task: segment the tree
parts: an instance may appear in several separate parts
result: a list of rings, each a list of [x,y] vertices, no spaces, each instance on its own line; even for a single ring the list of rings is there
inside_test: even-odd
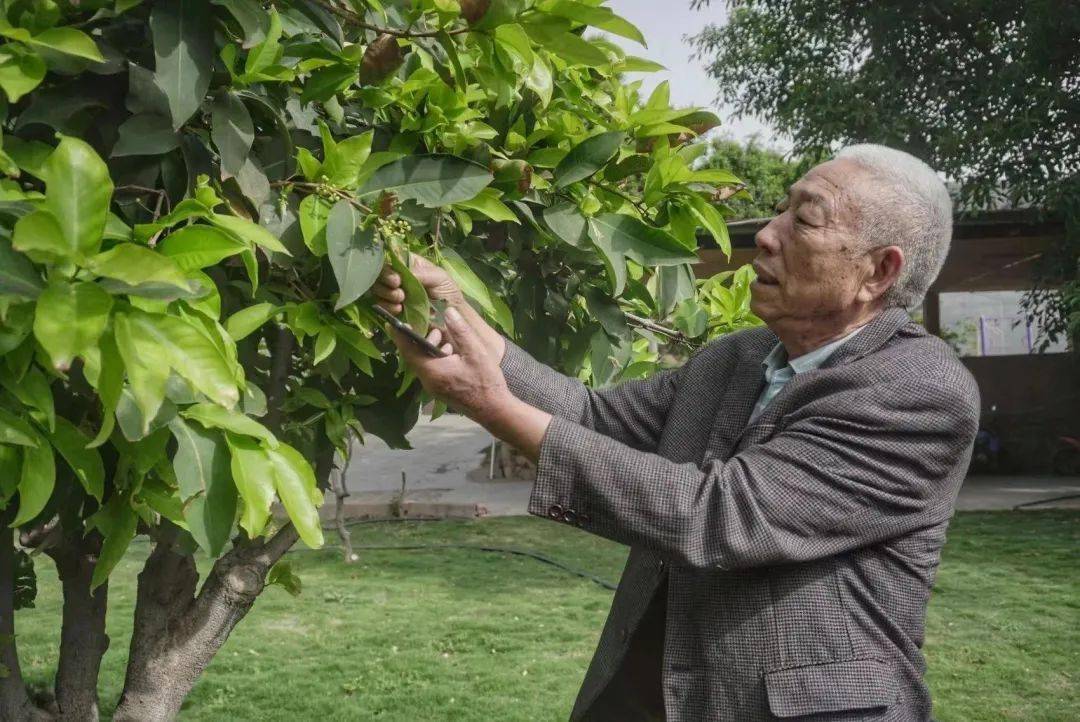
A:
[[[788,159],[781,153],[759,144],[755,137],[744,144],[724,136],[705,141],[707,148],[706,154],[698,164],[702,167],[725,169],[735,174],[747,184],[746,193],[740,192],[731,197],[727,203],[736,219],[766,218],[775,215],[777,205],[786,198],[789,186],[805,173],[813,163],[804,158]]]
[[[171,719],[202,672],[268,583],[299,588],[282,556],[299,539],[311,547],[323,543],[318,513],[335,461],[352,434],[373,433],[402,448],[422,402],[420,386],[396,362],[366,293],[385,262],[402,273],[410,297],[405,318],[422,332],[437,313],[408,269],[410,252],[443,264],[480,312],[543,359],[599,385],[650,372],[663,336],[705,338],[705,325],[677,332],[663,323],[708,308],[729,325],[745,322],[745,276],[714,281],[698,301],[690,268],[700,227],[728,247],[722,212],[710,199],[739,179],[722,169],[691,170],[698,148],[679,144],[718,121],[704,110],[671,110],[665,85],[646,98],[617,75],[656,66],[582,34],[587,25],[639,40],[639,31],[594,0],[414,0],[410,3],[316,0],[84,0],[77,2],[0,1],[0,87],[6,96],[0,119],[0,513],[6,532],[0,540],[0,718],[95,719],[109,575],[136,535],[150,536],[154,546],[140,573],[125,683],[114,718]],[[14,610],[33,601],[32,548],[53,559],[63,585],[64,605],[54,705],[47,714],[29,700],[20,671]],[[194,560],[203,553],[216,561],[201,581]]]
[[[725,26],[706,26],[694,39],[721,91],[740,113],[755,113],[792,137],[798,153],[859,141],[881,142],[910,151],[961,184],[961,207],[984,208],[1003,197],[1017,205],[1031,205],[1065,219],[1065,240],[1044,257],[1035,289],[1028,296],[1029,313],[1039,318],[1050,340],[1080,329],[1080,214],[1080,5],[1066,0],[958,0],[924,3],[899,2],[847,3],[830,0],[748,0],[730,3],[731,13]],[[708,6],[711,0],[692,0],[696,7]],[[1048,290],[1064,283],[1064,294]]]

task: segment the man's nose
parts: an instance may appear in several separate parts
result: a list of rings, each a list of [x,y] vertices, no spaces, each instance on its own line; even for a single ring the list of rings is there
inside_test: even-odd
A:
[[[779,252],[779,240],[778,235],[779,223],[781,216],[776,216],[763,228],[755,234],[755,245],[760,249],[768,253],[773,254]]]

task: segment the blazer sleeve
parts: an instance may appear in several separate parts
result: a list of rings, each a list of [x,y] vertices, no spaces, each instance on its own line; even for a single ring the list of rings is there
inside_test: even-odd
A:
[[[599,391],[591,390],[578,380],[561,374],[537,361],[521,348],[507,340],[501,367],[510,391],[518,398],[553,415],[639,450],[655,450],[675,396],[681,369],[665,370],[647,379],[627,382]]]
[[[702,468],[633,449],[564,418],[555,418],[542,441],[537,478],[530,501],[529,513],[573,523],[588,531],[626,544],[646,547],[678,564],[701,568],[737,569],[824,558],[901,535],[950,516],[978,425],[978,393],[973,382],[914,378],[881,383],[830,395],[827,404],[791,423],[766,442],[749,447],[726,461],[712,460]],[[824,413],[823,407],[843,410],[843,416]]]

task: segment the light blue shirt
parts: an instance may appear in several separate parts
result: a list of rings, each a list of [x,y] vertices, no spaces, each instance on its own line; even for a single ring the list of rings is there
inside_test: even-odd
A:
[[[781,342],[776,345],[762,363],[764,370],[766,385],[753,410],[748,423],[754,420],[780,392],[785,385],[797,374],[819,368],[839,347],[860,332],[866,326],[862,326],[841,338],[820,347],[789,361],[786,349]]]

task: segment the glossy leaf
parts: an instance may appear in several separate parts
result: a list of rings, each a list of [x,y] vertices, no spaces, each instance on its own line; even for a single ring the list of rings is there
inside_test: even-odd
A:
[[[248,245],[238,239],[233,235],[213,226],[198,224],[184,227],[170,234],[156,247],[160,254],[169,258],[183,271],[199,269],[215,265],[226,258],[236,255],[247,249]]]
[[[315,477],[310,465],[300,452],[285,443],[275,450],[266,450],[274,472],[274,484],[278,496],[305,544],[312,548],[319,548],[323,543],[323,536],[318,511],[323,499],[323,494],[317,488]]]
[[[210,24],[211,15],[206,3],[201,0],[173,0],[165,3],[155,3],[150,18],[155,60],[154,83],[166,96],[173,129],[178,130],[192,116],[201,104],[210,84],[215,55],[213,29]]]
[[[88,495],[100,502],[104,491],[105,469],[100,455],[96,450],[87,448],[92,440],[67,419],[58,416],[55,429],[50,435],[48,439],[70,467]]]
[[[176,418],[168,425],[178,445],[173,461],[173,468],[180,490],[181,498],[185,501],[184,518],[196,542],[212,557],[218,556],[229,538],[236,513],[237,491],[232,481],[227,446],[219,433],[204,430]]]
[[[254,440],[250,438],[226,434],[231,457],[230,464],[232,477],[241,501],[240,525],[251,539],[261,534],[269,520],[276,487],[274,465],[266,450]]]
[[[103,536],[103,544],[93,571],[90,588],[92,591],[104,583],[126,552],[135,535],[138,523],[138,517],[130,503],[130,499],[125,494],[113,494],[103,507],[88,520],[88,528],[97,528]]]
[[[18,512],[10,527],[18,527],[36,518],[44,509],[52,495],[55,485],[56,470],[53,449],[46,439],[34,430],[33,435],[36,446],[24,446],[20,481],[18,486],[19,498]]]
[[[409,156],[382,166],[359,191],[361,196],[381,192],[393,193],[399,200],[414,200],[425,207],[438,207],[472,199],[493,181],[493,177],[488,169],[478,164],[459,158],[448,156],[429,155],[425,156]]]
[[[185,409],[180,413],[184,418],[195,421],[209,429],[218,429],[228,431],[234,434],[254,437],[272,449],[278,447],[278,439],[263,425],[240,412],[212,404],[204,403],[199,403]]]
[[[81,140],[65,136],[41,168],[47,185],[45,208],[55,216],[67,245],[72,251],[88,255],[97,252],[106,225],[113,188],[113,183],[106,165],[90,145]]]
[[[180,137],[173,128],[168,118],[154,113],[141,113],[130,117],[120,125],[118,139],[112,150],[112,157],[152,155],[162,155],[180,146]]]
[[[35,269],[32,263],[23,255],[15,251],[7,239],[0,238],[0,294],[9,294],[32,299],[39,295],[44,286],[41,276]]]
[[[235,94],[226,92],[220,95],[211,107],[212,116],[211,137],[218,151],[223,179],[235,176],[240,173],[247,159],[254,140],[255,132],[250,114],[242,101]]]
[[[178,264],[167,256],[145,247],[130,243],[122,243],[87,260],[87,267],[99,276],[120,281],[130,286],[138,286],[142,284],[159,284],[185,291],[192,290],[192,284]]]
[[[233,234],[241,240],[260,246],[269,251],[291,255],[278,238],[259,225],[243,218],[236,216],[213,213],[209,218],[211,223]]]
[[[561,188],[590,177],[600,170],[618,151],[625,137],[624,133],[613,131],[588,138],[572,148],[555,169],[556,187]]]
[[[65,282],[54,282],[39,296],[34,323],[34,335],[49,355],[55,368],[66,371],[75,357],[84,353],[87,348],[93,346],[104,331],[113,305],[113,298],[96,284],[88,282],[69,283]]]
[[[360,224],[361,217],[348,200],[339,200],[333,207],[329,215],[325,233],[329,258],[340,293],[334,309],[339,309],[355,301],[373,285],[383,267],[384,253],[383,245],[376,240],[373,228],[363,228]]]
[[[262,303],[239,310],[226,321],[225,327],[230,336],[236,341],[242,340],[273,318],[282,313],[283,309],[269,303]]]

